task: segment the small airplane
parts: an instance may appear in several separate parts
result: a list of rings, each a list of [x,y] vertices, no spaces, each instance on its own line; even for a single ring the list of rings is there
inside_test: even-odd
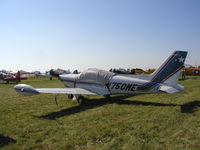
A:
[[[137,74],[148,73],[142,69],[138,68],[126,69],[122,68],[116,69],[117,68],[112,69],[112,68],[108,71],[118,74],[133,74],[131,75],[136,74]]]
[[[33,73],[37,76],[35,77],[48,77],[51,81],[53,77],[59,77],[59,75],[64,74],[70,74],[70,71],[69,70],[55,69],[51,69],[50,71],[46,71],[45,73],[38,72],[40,71],[36,71]]]
[[[37,76],[35,77],[50,77],[50,73],[47,71],[44,73],[42,73],[38,71],[37,71],[33,73]]]
[[[27,77],[21,76],[20,71],[16,72],[18,73],[4,72],[0,72],[0,81],[2,84],[5,80],[7,84],[8,83],[11,82],[15,82],[18,83],[22,81],[20,80],[24,80],[28,78]]]
[[[181,85],[177,84],[180,72],[181,72],[187,55],[187,51],[175,51],[157,70],[150,75],[120,75],[107,71],[95,69],[89,69],[79,74],[72,74],[60,75],[59,77],[66,87],[70,88],[33,88],[32,86],[23,84],[19,84],[13,87],[16,91],[24,95],[34,95],[42,93],[68,94],[68,98],[75,99],[80,103],[84,103],[85,101],[84,97],[80,95],[101,95],[109,98],[111,94],[124,94],[147,93],[160,93],[158,92],[173,93],[180,92],[185,88]]]
[[[61,69],[57,68],[59,69],[51,69],[49,72],[51,76],[58,77],[63,74],[70,74],[71,73],[70,70],[65,70]]]
[[[32,74],[36,74],[34,75],[38,78],[39,77],[46,77],[50,79],[51,81],[53,76],[49,73],[51,72],[47,71],[44,73],[39,72],[41,71],[36,71]]]

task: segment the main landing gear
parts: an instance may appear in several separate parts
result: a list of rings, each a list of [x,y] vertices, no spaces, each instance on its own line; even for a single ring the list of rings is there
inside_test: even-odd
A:
[[[78,103],[83,104],[85,104],[86,101],[84,97],[82,96],[81,96],[77,99]]]
[[[69,94],[68,97],[68,99],[76,100],[79,104],[85,104],[86,102],[85,98],[83,96],[79,95],[78,95]],[[106,98],[110,98],[111,95],[109,94],[104,96]]]
[[[84,97],[79,95],[77,95],[69,94],[68,97],[68,99],[77,100],[78,103],[81,104],[85,104],[85,100],[86,101]]]
[[[73,94],[68,94],[68,99],[73,99]]]

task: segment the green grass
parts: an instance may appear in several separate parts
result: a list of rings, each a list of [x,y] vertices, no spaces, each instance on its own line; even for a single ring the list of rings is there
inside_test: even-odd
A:
[[[170,150],[188,150],[192,149],[196,150],[200,149],[200,108],[200,78],[196,76],[196,79],[181,81],[179,82],[186,87],[183,92],[175,94],[149,94],[130,96],[118,95],[112,96],[109,100],[99,96],[89,96],[87,104],[83,106],[74,101],[68,100],[66,95],[59,95],[57,98],[58,102],[58,106],[54,102],[55,95],[50,94],[44,95],[30,96],[26,97],[18,94],[12,88],[15,84],[0,84],[0,149],[17,149],[21,150],[26,149],[40,149],[53,150],[58,149],[97,150],[101,149],[106,150],[128,150],[132,149],[157,150],[163,149]],[[36,87],[65,87],[57,80],[48,80],[44,78],[32,79],[22,82]]]

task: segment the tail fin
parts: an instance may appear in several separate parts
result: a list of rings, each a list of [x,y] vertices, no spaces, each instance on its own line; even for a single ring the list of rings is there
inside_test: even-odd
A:
[[[178,80],[178,78],[182,68],[183,68],[184,64],[187,54],[187,52],[185,51],[175,51],[155,72],[151,75],[151,81],[157,83],[161,83],[176,84]]]

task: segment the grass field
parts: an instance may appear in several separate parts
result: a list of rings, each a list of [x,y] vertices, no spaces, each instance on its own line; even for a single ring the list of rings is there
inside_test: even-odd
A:
[[[180,81],[181,84],[185,86],[185,90],[180,93],[168,95],[169,94],[150,94],[130,96],[119,95],[113,96],[108,100],[100,96],[89,96],[86,105],[80,105],[76,102],[67,99],[67,95],[59,95],[57,98],[58,102],[58,106],[54,102],[55,95],[50,94],[25,97],[18,94],[12,88],[15,84],[0,84],[0,149],[21,150],[26,149],[41,149],[52,150],[59,149],[96,150],[100,149],[107,150],[135,150],[139,149],[150,150],[160,150],[164,149],[171,150],[200,150],[200,144],[200,78],[196,77],[191,80]],[[43,78],[39,79],[32,79],[22,82],[36,87],[65,87],[57,80],[49,80]]]

